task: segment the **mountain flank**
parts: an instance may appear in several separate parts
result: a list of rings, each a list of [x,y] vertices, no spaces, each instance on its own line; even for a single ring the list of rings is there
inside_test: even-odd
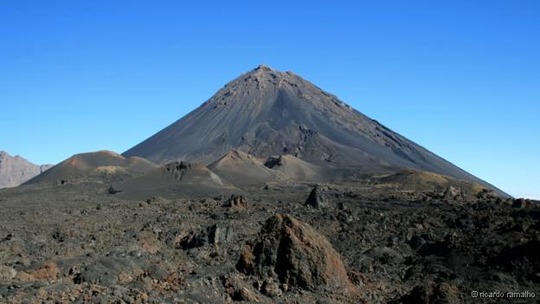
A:
[[[314,166],[350,171],[355,170],[364,174],[388,174],[411,170],[431,172],[477,183],[504,194],[493,186],[465,171],[363,114],[337,98],[294,73],[277,71],[265,66],[261,66],[240,76],[227,84],[207,101],[190,113],[122,154],[127,157],[140,156],[161,165],[173,161],[183,161],[212,164],[233,153],[243,152],[256,158],[265,159],[282,156],[292,156]],[[258,169],[258,176],[264,175],[263,170]]]
[[[45,165],[37,165],[29,161],[18,155],[12,156],[8,153],[4,151],[0,151],[0,188],[6,188],[15,187],[44,172],[53,166],[49,164]]]

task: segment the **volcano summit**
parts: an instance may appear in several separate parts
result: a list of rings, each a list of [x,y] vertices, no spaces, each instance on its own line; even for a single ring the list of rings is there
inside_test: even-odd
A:
[[[211,164],[234,150],[241,151],[253,156],[264,159],[281,155],[290,155],[320,167],[374,174],[396,173],[408,169],[431,172],[478,183],[489,188],[495,188],[479,179],[354,109],[334,96],[291,72],[281,72],[262,65],[227,84],[206,102],[190,113],[124,153],[126,157],[139,156],[161,164],[173,161],[184,161]]]

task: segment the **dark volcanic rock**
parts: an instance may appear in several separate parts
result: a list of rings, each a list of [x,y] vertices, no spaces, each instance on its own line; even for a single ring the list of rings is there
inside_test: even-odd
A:
[[[246,245],[237,264],[237,269],[244,273],[265,278],[272,277],[289,286],[309,290],[320,290],[324,287],[330,291],[339,290],[344,293],[350,293],[355,290],[349,279],[340,256],[332,247],[328,240],[308,225],[286,215],[277,215],[268,219],[255,241]]]
[[[527,200],[526,200],[523,198],[517,198],[519,199],[514,199],[512,203],[512,207],[514,208],[521,209],[526,207],[527,205]]]
[[[214,225],[208,227],[204,230],[195,231],[191,231],[184,236],[179,239],[176,246],[186,250],[203,246],[206,244],[219,245],[217,244],[229,242],[233,239],[234,235],[233,229],[230,226],[214,224]]]
[[[164,167],[164,171],[169,179],[175,181],[181,181],[187,172],[187,171],[191,170],[191,165],[187,163],[175,161],[167,164]]]
[[[283,160],[281,156],[277,156],[277,157],[272,156],[267,159],[264,164],[265,166],[272,169],[273,168],[278,167],[283,165]]]
[[[222,277],[221,278],[222,283],[226,291],[230,296],[232,300],[237,301],[241,301],[254,302],[256,303],[260,302],[259,295],[258,297],[251,287],[245,285],[241,279],[236,276],[227,275]]]
[[[324,193],[330,201],[322,211],[301,206],[310,190],[306,184],[274,183],[279,190],[252,189],[187,199],[156,196],[145,203],[140,200],[122,200],[120,196],[107,194],[108,182],[91,189],[88,184],[53,185],[49,187],[29,185],[0,191],[0,303],[47,303],[52,302],[89,303],[227,303],[233,301],[269,303],[393,303],[481,303],[496,299],[474,299],[470,291],[513,291],[540,294],[540,209],[530,199],[523,208],[511,208],[512,199],[503,204],[471,197],[469,201],[442,198],[445,188],[437,189],[437,198],[427,197],[426,201],[409,201],[386,188],[326,183]],[[249,208],[238,212],[231,207],[248,198]],[[197,168],[193,166],[181,180],[170,183],[181,184],[189,180]],[[232,193],[241,193],[245,197],[233,196],[230,208],[222,207]],[[536,298],[521,298],[507,303],[532,303]],[[154,173],[165,183],[162,167]],[[259,223],[266,223],[258,232]],[[394,194],[393,200],[384,200]]]
[[[223,206],[226,207],[238,210],[242,210],[247,209],[248,205],[246,200],[243,196],[235,195],[233,194],[224,204]]]
[[[322,191],[321,187],[317,184],[312,190],[309,195],[305,203],[305,205],[318,209],[326,206],[327,202],[327,200]]]
[[[440,303],[455,304],[462,303],[461,294],[460,290],[453,285],[446,283],[442,283],[435,285],[430,283],[423,285],[419,285],[415,287],[407,294],[402,297],[398,300],[391,303],[412,304],[421,304]]]
[[[194,248],[202,246],[207,242],[207,237],[206,235],[202,233],[198,233],[194,231],[190,231],[188,234],[181,238],[179,242],[178,241],[178,246],[185,250]]]
[[[208,238],[209,243],[215,245],[222,243],[230,242],[233,239],[234,235],[233,229],[229,226],[218,225],[216,224],[207,228]]]

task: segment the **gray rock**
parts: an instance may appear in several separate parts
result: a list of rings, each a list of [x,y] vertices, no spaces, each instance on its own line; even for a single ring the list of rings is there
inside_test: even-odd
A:
[[[305,205],[318,209],[325,207],[327,204],[327,200],[322,191],[321,187],[317,184],[312,190],[309,195],[305,203]]]
[[[15,187],[25,182],[42,173],[52,167],[52,165],[36,165],[19,156],[12,156],[4,151],[0,151],[0,189],[3,188]]]
[[[17,275],[17,271],[14,268],[2,265],[0,265],[0,282],[9,282]]]
[[[210,226],[203,230],[193,231],[188,232],[185,236],[181,238],[177,246],[185,250],[191,249],[209,244],[216,245],[232,241],[234,237],[234,233],[232,227],[225,225],[215,224]]]
[[[262,283],[261,290],[261,292],[265,295],[271,298],[275,298],[280,296],[282,295],[282,291],[279,287],[279,286],[273,279],[269,278]]]

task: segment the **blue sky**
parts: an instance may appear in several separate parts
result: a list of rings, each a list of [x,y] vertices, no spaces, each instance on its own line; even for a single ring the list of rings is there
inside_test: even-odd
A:
[[[262,63],[279,70],[291,70],[336,95],[355,108],[472,173],[516,196],[540,197],[540,1],[345,1],[207,1],[203,3],[182,3],[178,1],[37,1],[2,0],[0,7],[0,149],[23,156],[36,163],[56,163],[76,153],[106,149],[123,152],[194,109],[230,80]]]

